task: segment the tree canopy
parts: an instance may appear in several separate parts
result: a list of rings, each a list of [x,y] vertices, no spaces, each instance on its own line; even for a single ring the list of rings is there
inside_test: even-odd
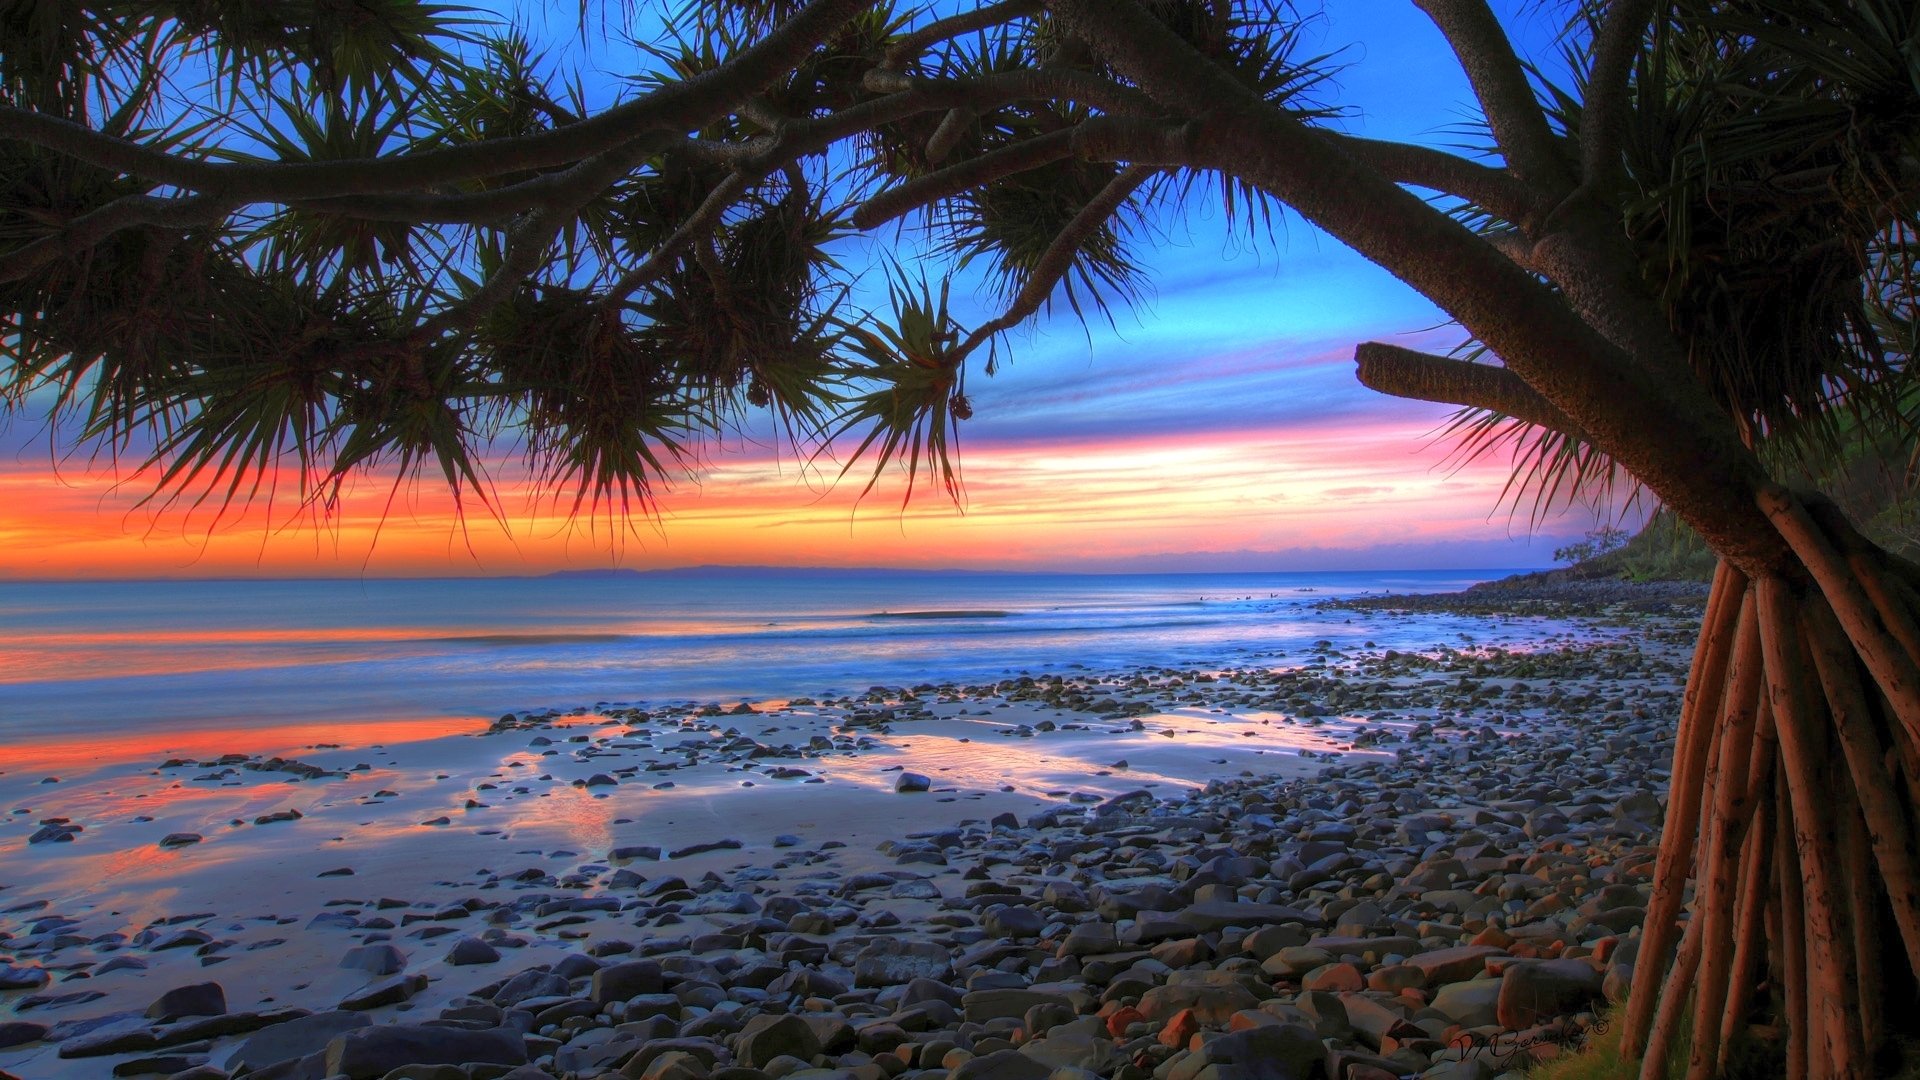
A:
[[[1620,457],[1510,370],[1541,349],[1492,340],[1530,305],[1586,350],[1607,350],[1563,278],[1607,272],[1639,278],[1685,344],[1684,362],[1743,437],[1805,430],[1837,400],[1895,405],[1911,344],[1912,14],[1895,3],[1618,3],[1569,6],[1563,87],[1518,56],[1481,0],[1423,0],[1475,85],[1487,117],[1482,146],[1457,152],[1346,135],[1324,91],[1334,60],[1305,53],[1301,11],[1285,0],[1124,0],[1114,3],[701,0],[580,11],[582,28],[619,33],[645,12],[666,17],[666,35],[642,43],[616,103],[597,106],[567,65],[482,12],[417,0],[356,0],[353,4],[94,3],[10,0],[0,10],[0,384],[8,400],[76,411],[98,446],[152,445],[162,490],[236,499],[289,465],[316,494],[370,464],[437,470],[454,489],[485,494],[475,448],[505,436],[549,490],[619,512],[645,506],[659,482],[750,409],[771,411],[804,454],[830,438],[952,488],[951,437],[969,415],[968,372],[992,372],[1005,334],[1053,303],[1085,315],[1137,295],[1156,221],[1213,200],[1258,231],[1284,202],[1436,299],[1504,366],[1363,349],[1362,376],[1371,386],[1473,406],[1459,421],[1469,453],[1513,448],[1525,483],[1550,498],[1610,476]],[[960,326],[928,269],[845,265],[837,239],[900,224],[948,264],[984,269],[1003,311],[980,325]],[[1618,234],[1606,269],[1528,235],[1577,221]],[[849,282],[892,273],[890,311],[856,310]],[[1504,253],[1464,298],[1459,251]]]

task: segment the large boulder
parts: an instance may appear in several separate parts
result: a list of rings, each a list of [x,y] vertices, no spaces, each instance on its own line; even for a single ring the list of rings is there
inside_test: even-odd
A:
[[[1439,989],[1432,999],[1431,1007],[1462,1026],[1471,1027],[1491,1026],[1498,1023],[1497,1007],[1503,980],[1498,978],[1484,978],[1449,984]]]
[[[346,1032],[369,1025],[371,1021],[363,1014],[341,1010],[314,1013],[265,1028],[251,1035],[226,1058],[225,1067],[231,1071],[238,1071],[243,1065],[251,1070],[258,1070],[266,1066],[324,1051],[334,1038]]]
[[[150,1004],[145,1014],[149,1018],[165,1024],[188,1016],[217,1016],[228,1012],[224,991],[219,983],[210,981],[177,987],[167,991]]]
[[[665,987],[663,970],[657,962],[643,959],[614,964],[596,970],[592,976],[590,996],[595,1004],[604,1005],[642,995],[663,993]]]
[[[952,972],[951,956],[948,949],[932,942],[903,939],[887,939],[866,947],[857,955],[854,965],[856,987],[880,987],[904,984],[920,978],[939,980],[947,978]]]
[[[1261,999],[1237,982],[1211,985],[1187,985],[1171,984],[1152,988],[1143,995],[1138,1006],[1139,1010],[1148,1021],[1163,1021],[1183,1009],[1192,1009],[1200,1025],[1212,1027],[1223,1025],[1236,1012],[1259,1009]]]
[[[1327,1049],[1314,1031],[1302,1025],[1281,1023],[1256,1026],[1213,1039],[1181,1061],[1169,1075],[1169,1080],[1191,1080],[1200,1076],[1231,1075],[1244,1080],[1328,1080]],[[1226,1070],[1215,1066],[1232,1066]]]
[[[740,1062],[750,1068],[762,1068],[776,1057],[789,1056],[808,1061],[821,1052],[821,1042],[811,1026],[797,1015],[769,1015],[757,1016],[749,1021],[736,1038],[733,1050]]]
[[[523,1034],[515,1030],[500,1028],[477,1030],[417,1025],[379,1024],[348,1032],[334,1038],[327,1046],[325,1064],[327,1076],[345,1075],[350,1080],[377,1080],[393,1070],[409,1065],[458,1065],[470,1063],[506,1066],[526,1065],[528,1058]]]
[[[1511,1030],[1522,1030],[1561,1015],[1580,1011],[1603,998],[1604,975],[1592,965],[1581,959],[1564,959],[1511,964],[1506,968],[1497,1004],[1497,1021]]]

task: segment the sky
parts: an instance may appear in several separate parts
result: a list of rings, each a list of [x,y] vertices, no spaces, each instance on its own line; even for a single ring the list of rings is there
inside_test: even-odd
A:
[[[1050,316],[1009,338],[998,375],[969,374],[975,417],[960,426],[964,495],[957,505],[929,485],[903,506],[900,478],[887,477],[862,498],[870,465],[801,456],[772,440],[739,435],[705,453],[701,468],[660,493],[657,515],[624,523],[569,518],[565,508],[535,498],[519,461],[503,453],[491,462],[495,507],[457,507],[436,481],[398,482],[389,473],[362,476],[324,517],[283,495],[235,512],[145,502],[152,478],[50,434],[41,418],[24,412],[0,421],[0,577],[348,576],[530,574],[570,568],[723,564],[1111,571],[1505,568],[1547,565],[1554,548],[1596,525],[1587,508],[1538,523],[1503,499],[1504,460],[1459,464],[1436,437],[1451,409],[1376,396],[1353,379],[1352,345],[1365,339],[1442,349],[1458,340],[1432,305],[1318,231],[1291,218],[1274,245],[1250,246],[1204,209],[1148,251],[1151,299],[1109,327]],[[1474,112],[1469,91],[1443,41],[1405,0],[1329,0],[1312,33],[1346,63],[1328,97],[1352,109],[1347,131],[1447,145]],[[624,53],[572,34],[573,8],[501,0],[503,9],[610,80]],[[1513,1],[1504,13],[1523,49],[1545,54],[1552,23]],[[991,313],[991,300],[960,279],[955,304],[972,322]],[[541,22],[563,8],[566,27]]]

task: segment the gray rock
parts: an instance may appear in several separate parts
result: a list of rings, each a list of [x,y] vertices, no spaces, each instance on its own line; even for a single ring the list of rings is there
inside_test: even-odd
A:
[[[1297,923],[1317,925],[1319,921],[1306,913],[1283,905],[1205,901],[1190,905],[1175,916],[1181,922],[1201,933],[1216,932],[1231,926],[1253,928],[1276,924]]]
[[[750,1068],[762,1068],[776,1057],[788,1056],[809,1060],[821,1052],[821,1041],[804,1019],[794,1015],[761,1015],[750,1020],[736,1039],[733,1047],[740,1062]]]
[[[423,974],[415,973],[386,979],[363,988],[342,999],[338,1008],[350,1010],[365,1010],[404,1002],[428,986],[428,978]]]
[[[1004,939],[1036,937],[1045,927],[1045,920],[1030,908],[1018,905],[1004,905],[987,910],[982,921],[983,927],[989,935]]]
[[[29,1021],[8,1020],[0,1022],[0,1050],[37,1041],[45,1037],[49,1030],[46,1025]]]
[[[455,943],[447,952],[445,962],[451,966],[468,966],[494,963],[500,961],[500,953],[491,945],[475,937],[464,937]]]
[[[216,982],[206,982],[177,987],[165,992],[151,1004],[146,1011],[147,1018],[166,1023],[188,1016],[217,1016],[228,1012],[223,988]]]
[[[344,954],[338,966],[342,968],[362,970],[377,976],[391,975],[404,970],[406,963],[406,954],[391,944],[377,943],[353,947]]]
[[[594,972],[590,986],[589,996],[595,1004],[604,1005],[638,996],[662,993],[665,987],[663,971],[660,964],[652,960],[641,959],[609,965]]]
[[[923,775],[910,772],[901,772],[897,778],[895,787],[896,793],[908,793],[925,792],[931,789],[931,779]]]
[[[50,981],[50,976],[44,968],[9,965],[0,965],[0,990],[29,989],[38,988]]]
[[[1222,1026],[1236,1012],[1259,1008],[1261,999],[1244,986],[1237,983],[1210,984],[1160,985],[1142,995],[1138,1008],[1147,1019],[1155,1022],[1162,1021],[1183,1009],[1192,1008],[1201,1025]]]
[[[917,979],[944,980],[952,974],[952,962],[948,949],[935,943],[904,938],[882,940],[861,950],[856,956],[854,966],[856,987],[880,987],[905,984]]]
[[[243,1066],[256,1070],[279,1062],[301,1058],[323,1051],[336,1036],[372,1023],[367,1017],[358,1013],[337,1010],[311,1014],[265,1028],[251,1035],[227,1056],[224,1064],[228,1069],[237,1071]]]
[[[492,996],[492,1002],[503,1007],[511,1007],[533,998],[566,995],[569,989],[568,979],[547,971],[530,969],[514,975]]]
[[[1431,1001],[1431,1007],[1456,1022],[1467,1027],[1489,1026],[1498,1023],[1497,1007],[1503,979],[1484,978],[1449,984],[1440,988]]]
[[[1585,960],[1561,959],[1510,964],[1506,969],[1497,1003],[1497,1021],[1511,1030],[1522,1030],[1563,1014],[1582,1010],[1603,997],[1604,981],[1602,974]]]
[[[521,1032],[502,1028],[480,1030],[381,1023],[336,1036],[327,1046],[325,1064],[328,1076],[343,1074],[351,1080],[377,1080],[395,1069],[408,1065],[457,1065],[469,1063],[514,1066],[528,1063],[527,1047]]]
[[[948,1080],[1048,1080],[1055,1068],[1015,1049],[1006,1049],[971,1058],[949,1073]]]
[[[1259,1026],[1213,1039],[1180,1063],[1169,1076],[1181,1080],[1194,1077],[1232,1076],[1244,1080],[1321,1080],[1328,1075],[1327,1049],[1313,1030],[1297,1023]]]
[[[999,1018],[1023,1018],[1028,1010],[1037,1005],[1056,1004],[1072,1007],[1072,1002],[1063,995],[1018,988],[979,989],[966,993],[962,999],[962,1010],[966,1019],[977,1023]]]

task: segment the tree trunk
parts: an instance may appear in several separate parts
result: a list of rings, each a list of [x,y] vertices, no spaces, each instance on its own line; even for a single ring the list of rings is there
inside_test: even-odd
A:
[[[1797,561],[1786,572],[1750,578],[1724,564],[1716,576],[1697,648],[1676,744],[1666,823],[1624,1028],[1622,1054],[1641,1057],[1641,1080],[1665,1078],[1683,1016],[1692,1020],[1687,1080],[1717,1076],[1762,1002],[1784,1028],[1787,1074],[1793,1080],[1866,1080],[1886,1073],[1890,1044],[1912,1002],[1889,1002],[1889,994],[1913,994],[1920,971],[1920,862],[1914,794],[1920,787],[1920,611],[1913,568],[1866,542],[1835,509],[1774,488],[1760,493],[1761,505]],[[1760,942],[1763,926],[1780,930],[1770,949]]]

